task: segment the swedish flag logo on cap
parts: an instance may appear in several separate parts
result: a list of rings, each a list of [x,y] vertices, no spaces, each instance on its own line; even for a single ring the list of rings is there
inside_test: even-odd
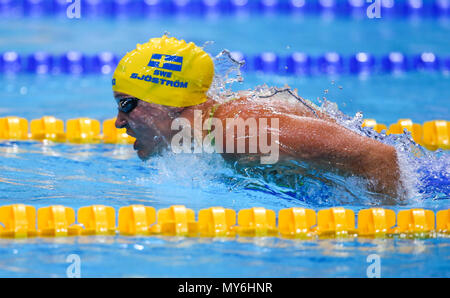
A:
[[[182,67],[183,57],[181,56],[170,55],[160,54],[152,54],[152,56],[149,63],[148,62],[148,66],[163,69],[174,71],[181,71]]]

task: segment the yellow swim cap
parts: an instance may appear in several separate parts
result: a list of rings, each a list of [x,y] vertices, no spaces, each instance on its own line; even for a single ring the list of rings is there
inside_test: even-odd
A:
[[[126,54],[119,63],[113,75],[112,86],[113,91],[125,93],[147,102],[176,107],[185,107],[200,104],[207,100],[206,93],[212,82],[214,71],[214,65],[211,57],[202,49],[191,42],[187,44],[185,41],[164,35],[160,38],[153,38],[144,44],[137,44],[136,49]]]

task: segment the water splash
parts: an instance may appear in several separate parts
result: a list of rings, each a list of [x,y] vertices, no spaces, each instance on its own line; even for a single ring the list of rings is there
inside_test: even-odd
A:
[[[367,191],[368,181],[356,176],[343,176],[336,172],[320,171],[304,163],[292,161],[288,164],[276,166],[243,166],[238,163],[229,164],[210,157],[206,154],[184,157],[178,156],[168,153],[165,157],[152,160],[150,167],[157,171],[158,175],[152,178],[152,183],[164,183],[172,179],[174,172],[185,177],[188,185],[203,188],[210,188],[213,184],[204,181],[217,180],[235,190],[249,190],[271,194],[278,198],[303,202],[316,206],[330,206],[338,204],[353,204],[369,206],[387,204],[396,204],[423,205],[424,201],[448,199],[450,195],[450,155],[440,152],[430,152],[414,142],[409,132],[399,135],[388,135],[384,132],[379,133],[368,127],[362,127],[363,113],[359,112],[352,116],[347,115],[340,111],[336,103],[329,100],[324,96],[315,103],[298,95],[297,91],[287,86],[280,88],[263,85],[247,90],[236,92],[232,91],[233,84],[244,81],[240,69],[244,64],[235,60],[226,49],[213,58],[215,65],[215,76],[207,96],[218,102],[223,103],[240,95],[245,95],[248,101],[264,105],[269,108],[274,107],[281,102],[285,105],[294,107],[299,105],[307,109],[314,118],[319,114],[326,115],[342,126],[358,134],[392,146],[396,149],[401,171],[401,181],[406,191],[407,201],[396,200],[378,193]],[[327,89],[324,95],[328,95]]]
[[[406,196],[409,202],[418,205],[422,204],[427,200],[433,200],[448,199],[450,196],[450,155],[442,150],[430,151],[418,144],[414,141],[410,132],[405,129],[403,134],[393,134],[387,135],[385,129],[379,133],[369,127],[362,127],[363,119],[363,112],[357,112],[353,118],[341,112],[335,103],[331,102],[324,98],[321,108],[334,118],[341,125],[363,136],[371,138],[394,147],[397,153],[401,174],[400,178],[407,192]]]
[[[240,69],[245,63],[238,61],[233,58],[228,50],[224,50],[213,58],[214,64],[214,68],[215,72],[213,81],[207,95],[214,100],[218,102],[222,103],[234,97],[236,97],[237,93],[233,92],[231,87],[234,83],[243,81]]]

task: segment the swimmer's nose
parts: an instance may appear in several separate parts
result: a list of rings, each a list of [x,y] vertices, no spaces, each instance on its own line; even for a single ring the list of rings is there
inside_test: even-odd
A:
[[[121,129],[119,128],[124,128],[126,126],[127,122],[124,116],[124,113],[120,111],[118,111],[118,112],[115,123],[116,128]]]

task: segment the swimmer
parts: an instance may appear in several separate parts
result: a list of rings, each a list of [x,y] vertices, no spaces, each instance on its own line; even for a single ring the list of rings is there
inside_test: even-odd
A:
[[[338,124],[334,119],[299,97],[292,91],[287,91],[300,100],[294,102],[285,100],[279,96],[251,98],[244,92],[239,93],[234,99],[218,102],[207,96],[214,74],[214,65],[211,57],[195,44],[164,35],[160,38],[154,38],[144,44],[138,44],[136,49],[126,54],[119,63],[114,73],[112,82],[115,99],[118,105],[118,112],[115,124],[117,128],[126,128],[127,133],[136,139],[134,148],[141,159],[145,160],[171,146],[171,140],[179,131],[171,129],[174,119],[186,119],[194,129],[196,112],[205,122],[212,118],[222,122],[239,117],[245,120],[254,119],[258,125],[263,119],[277,120],[276,138],[269,136],[269,141],[276,141],[279,151],[278,163],[292,159],[308,163],[319,169],[332,170],[369,179],[369,190],[396,198],[401,197],[403,192],[400,177],[399,165],[395,148],[370,138],[362,136]],[[223,124],[221,134],[224,142],[218,142],[224,158],[230,160],[249,160],[241,157],[254,157],[262,154],[261,150],[249,151],[250,130],[246,127],[244,136],[246,140],[244,153],[236,153],[240,137],[232,131],[233,150],[226,150],[226,143],[231,131]],[[201,128],[202,140],[211,132]],[[268,125],[266,131],[270,131],[273,127]],[[258,133],[257,138],[262,138]]]

